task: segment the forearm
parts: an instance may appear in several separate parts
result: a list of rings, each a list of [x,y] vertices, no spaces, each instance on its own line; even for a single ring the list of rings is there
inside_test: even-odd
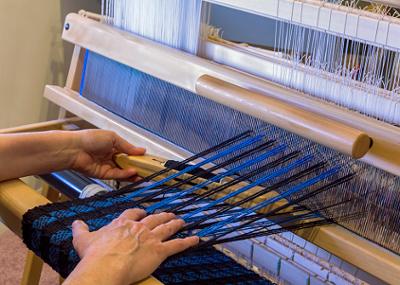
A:
[[[73,162],[73,158],[78,150],[78,142],[73,132],[55,131],[50,132],[0,135],[0,181],[26,176],[31,175],[41,174],[64,169],[69,168]]]

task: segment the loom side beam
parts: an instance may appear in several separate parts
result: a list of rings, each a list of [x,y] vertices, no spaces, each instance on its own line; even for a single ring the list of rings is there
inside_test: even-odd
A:
[[[20,237],[22,236],[21,229],[21,223],[23,214],[28,210],[35,207],[40,205],[44,205],[51,202],[31,188],[20,180],[12,180],[4,182],[0,183],[0,215],[6,226],[16,234]]]
[[[69,29],[64,31],[63,38],[68,41],[103,55],[109,58],[135,68],[195,93],[197,79],[205,74],[273,98],[276,98],[312,112],[323,115],[342,123],[365,132],[374,139],[380,139],[387,153],[394,153],[394,155],[380,156],[380,151],[370,151],[367,162],[377,167],[396,175],[400,175],[400,158],[395,155],[400,145],[400,135],[395,127],[341,108],[305,96],[300,93],[256,77],[211,62],[155,43],[86,18],[75,14],[69,14],[66,21],[69,25]],[[346,152],[351,154],[351,149]]]
[[[397,255],[357,235],[338,225],[329,225],[327,226],[298,230],[296,234],[307,240],[328,251],[349,263],[354,265],[384,281],[390,284],[395,284],[400,278],[400,256]],[[166,161],[165,159],[152,156],[130,156],[122,155],[115,158],[118,165],[124,168],[135,167],[140,175],[146,175],[150,173],[158,172],[164,168],[160,162]],[[233,189],[227,189],[224,191],[228,192]]]
[[[67,130],[69,125],[75,125],[86,124],[80,118],[76,117],[72,117],[70,118],[55,120],[48,121],[21,126],[4,129],[0,129],[0,134],[12,133],[31,132],[45,131],[56,130]]]
[[[321,247],[348,262],[375,276],[388,284],[397,284],[400,279],[400,257],[393,253],[361,237],[354,234],[342,227],[334,225],[329,225],[325,226],[299,230],[295,233],[318,246]]]
[[[66,81],[66,86],[74,90],[79,90],[81,81],[82,73],[81,73],[84,63],[85,50],[79,47],[80,46],[75,46],[74,48],[70,66],[68,74]]]

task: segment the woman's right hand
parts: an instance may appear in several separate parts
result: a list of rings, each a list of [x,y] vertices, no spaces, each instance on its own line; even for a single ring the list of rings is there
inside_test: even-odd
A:
[[[131,209],[124,212],[108,225],[94,232],[89,232],[87,225],[81,221],[75,221],[72,226],[73,232],[73,244],[82,260],[68,278],[65,284],[132,284],[148,277],[168,257],[194,246],[199,242],[199,238],[195,236],[182,239],[166,240],[184,226],[184,221],[176,218],[174,214],[164,213],[146,216],[145,211],[140,209]]]

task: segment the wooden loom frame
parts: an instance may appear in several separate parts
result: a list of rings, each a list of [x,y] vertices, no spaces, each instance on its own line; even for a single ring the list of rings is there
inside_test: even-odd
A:
[[[145,132],[141,133],[125,120],[120,118],[82,98],[78,94],[85,49],[76,45],[67,80],[66,88],[52,87],[46,87],[45,96],[65,108],[91,123],[97,126],[113,130],[123,134],[126,139],[133,140],[139,144],[145,144],[150,143],[150,153],[164,154],[169,158],[184,158],[189,154],[185,151],[169,145],[165,146],[165,142]],[[400,279],[400,257],[338,226],[326,226],[310,230],[303,230],[297,233],[301,236],[348,262],[368,272],[384,281],[392,283]],[[6,209],[13,213],[13,222],[9,226],[19,233],[18,224],[23,213],[32,207],[49,201],[39,197],[20,182],[16,181],[1,183],[0,186],[0,209],[6,205]],[[400,165],[400,158],[393,155],[389,160],[394,165]],[[400,142],[395,140],[389,143],[396,145],[391,149],[396,149]],[[149,279],[148,284],[159,284],[158,281]],[[258,88],[262,88],[262,85],[259,81]],[[383,147],[380,151],[387,151]],[[107,56],[108,51],[102,54]],[[252,81],[257,83],[257,78]],[[146,139],[148,134],[151,139]],[[385,138],[384,143],[389,141]],[[94,43],[98,43],[95,38]],[[139,142],[135,139],[139,137]],[[15,193],[24,193],[20,195]]]
[[[73,26],[78,26],[80,31],[70,34],[71,30],[64,32],[63,38],[75,44],[74,58],[68,77],[68,83],[75,88],[62,88],[54,86],[46,86],[45,97],[85,120],[99,127],[115,130],[129,140],[138,144],[149,143],[144,137],[150,138],[149,152],[168,158],[181,159],[191,155],[185,151],[163,141],[149,133],[140,133],[134,125],[81,97],[78,93],[85,50],[87,48],[115,60],[136,68],[138,63],[130,56],[134,48],[143,48],[143,46],[136,47],[135,43],[143,41],[146,47],[150,42],[119,31],[94,21],[75,15],[69,15],[66,22]],[[341,227],[332,225],[303,231],[296,233],[309,241],[386,282],[393,282],[400,279],[400,257],[360,237]],[[365,159],[373,160],[372,164],[383,165],[378,161],[384,161],[390,167],[380,167],[400,175],[400,156],[395,155],[399,152],[400,140],[386,133],[384,137],[385,127],[371,119],[344,112],[333,106],[322,104],[317,100],[303,99],[297,94],[291,97],[289,96],[283,101],[298,100],[297,106],[310,106],[306,110],[318,113],[334,113],[333,117],[342,123],[347,123],[360,129],[364,127],[368,134],[373,133],[374,145]],[[222,75],[223,79],[241,86],[247,89],[260,91],[267,85],[263,81],[253,77],[240,74],[236,71],[234,75],[228,74]],[[173,50],[171,55],[170,62],[180,57],[181,53]],[[282,95],[275,89],[269,95],[274,98],[282,99]],[[149,68],[153,72],[155,68],[146,63],[142,67],[146,72]],[[196,86],[184,86],[192,91],[197,91]],[[164,79],[165,74],[156,74],[156,77]],[[192,80],[185,78],[186,85],[190,85]],[[154,48],[160,48],[155,43]],[[380,157],[375,161],[374,157]]]
[[[104,26],[93,21],[89,22],[83,18],[72,15],[66,21],[72,25],[79,25],[79,33],[71,35],[64,34],[64,38],[76,44],[75,51],[75,65],[71,65],[70,73],[68,77],[75,88],[63,88],[51,86],[46,87],[45,96],[49,99],[95,125],[109,128],[123,134],[126,138],[139,144],[144,143],[143,136],[152,137],[149,152],[169,158],[181,159],[191,155],[186,152],[161,141],[150,133],[137,135],[134,126],[125,120],[86,100],[77,94],[81,76],[78,72],[82,69],[83,63],[82,58],[86,47],[105,56],[132,66],[137,67],[130,57],[132,50],[132,38],[137,41],[137,38]],[[400,278],[400,257],[338,226],[328,226],[310,230],[303,230],[298,234],[346,261],[370,273],[387,282],[391,282]],[[333,114],[333,118],[354,127],[363,128],[368,134],[373,133],[374,145],[372,149],[365,159],[393,173],[399,174],[400,162],[399,148],[400,138],[393,137],[393,129],[371,119],[358,116],[341,110],[332,106],[327,106],[315,100],[301,98],[298,94],[278,94],[280,90],[274,89],[267,95],[301,107],[322,114]],[[266,85],[253,77],[245,77],[250,80],[246,82],[238,75],[225,74],[223,79],[229,79],[238,85],[254,90],[260,91]],[[113,47],[108,44],[112,41],[118,45],[117,56],[113,51]],[[77,44],[85,37],[85,33],[90,33],[90,38],[81,45]],[[189,90],[196,91],[196,86],[184,86]],[[162,79],[165,74],[155,74]],[[144,69],[149,68],[153,71],[152,67],[145,66]],[[391,130],[386,132],[387,128]]]

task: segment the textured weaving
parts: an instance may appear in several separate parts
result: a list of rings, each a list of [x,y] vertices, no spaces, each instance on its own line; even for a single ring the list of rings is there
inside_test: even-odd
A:
[[[72,237],[71,224],[76,219],[81,219],[87,223],[91,231],[96,230],[107,224],[120,215],[123,211],[132,207],[132,202],[123,195],[118,195],[114,193],[103,196],[93,197],[82,200],[77,200],[40,206],[27,212],[23,218],[23,239],[27,246],[39,256],[64,278],[68,276],[80,260],[72,245]],[[195,250],[167,259],[153,275],[165,284],[273,284],[251,271],[238,264],[230,258],[212,248]]]

